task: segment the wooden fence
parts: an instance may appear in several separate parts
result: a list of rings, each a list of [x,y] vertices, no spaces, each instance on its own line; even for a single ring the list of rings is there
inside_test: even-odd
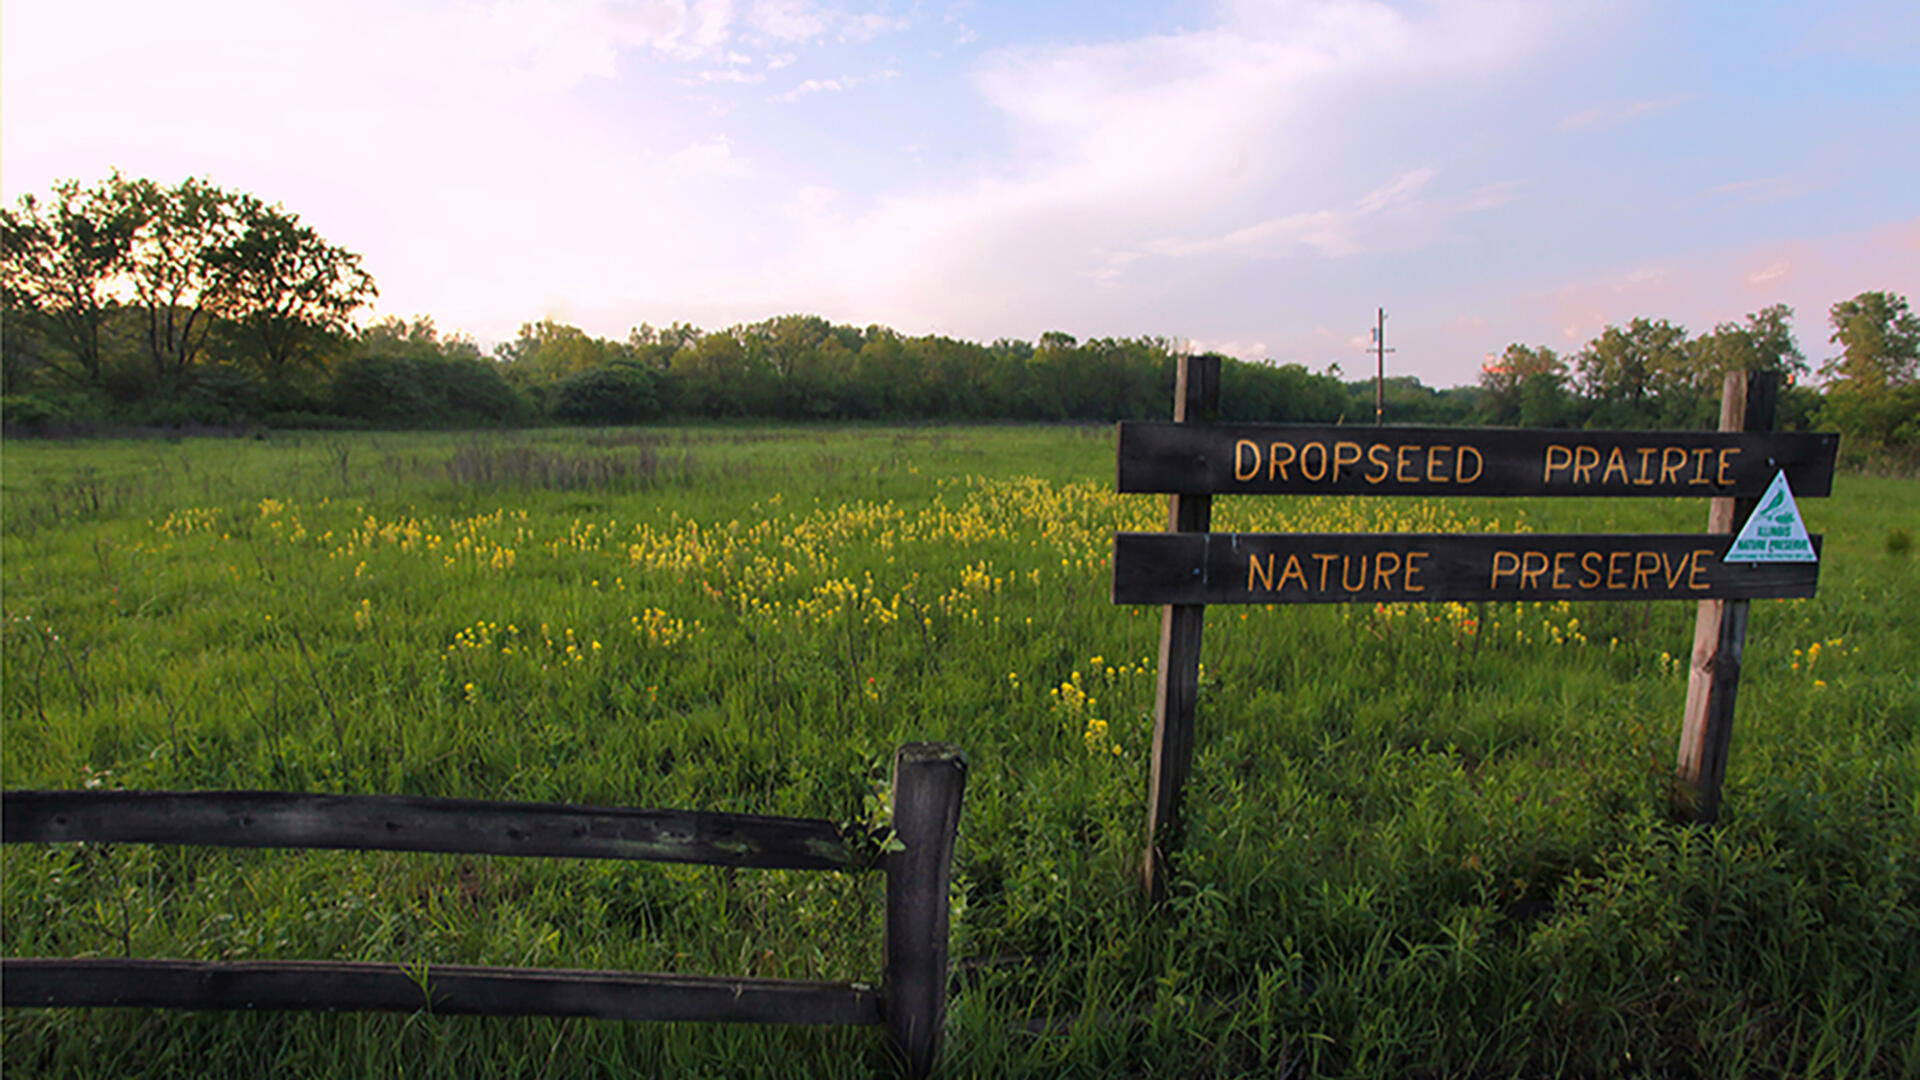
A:
[[[907,1075],[926,1076],[937,1058],[946,1000],[950,866],[965,782],[965,755],[947,744],[920,743],[901,746],[894,761],[893,823],[890,838],[820,820],[732,814],[397,796],[357,796],[275,792],[13,791],[0,794],[0,839],[7,843],[123,842],[238,847],[385,850],[531,857],[623,859],[752,868],[886,872],[885,969],[877,989],[867,984],[575,970],[353,962],[205,962],[159,959],[6,958],[0,961],[0,1003],[7,1007],[117,1006],[154,1008],[430,1012],[451,1014],[576,1016],[600,1019],[886,1026]]]

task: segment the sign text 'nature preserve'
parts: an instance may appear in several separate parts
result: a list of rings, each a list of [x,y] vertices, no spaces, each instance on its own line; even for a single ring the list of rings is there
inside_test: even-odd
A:
[[[1527,534],[1295,534],[1122,532],[1114,538],[1113,601],[1124,604],[1260,604],[1461,601],[1630,600],[1789,597],[1814,596],[1819,564],[1813,561],[1743,565],[1722,561],[1731,540],[1727,535],[1657,534],[1591,535]]]

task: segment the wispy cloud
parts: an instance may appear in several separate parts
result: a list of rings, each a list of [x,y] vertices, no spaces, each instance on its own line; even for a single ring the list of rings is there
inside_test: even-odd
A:
[[[769,96],[766,100],[770,103],[791,103],[810,95],[826,92],[841,92],[869,82],[882,81],[898,77],[900,73],[897,69],[887,69],[867,75],[847,75],[823,79],[806,79],[784,93]]]
[[[1796,176],[1785,174],[1732,182],[1718,185],[1710,189],[1710,194],[1756,204],[1776,202],[1801,196],[1811,190],[1811,185],[1805,180]]]
[[[848,17],[842,25],[838,36],[841,42],[861,44],[870,42],[883,34],[905,30],[911,25],[908,18],[892,16],[882,12],[870,12]]]
[[[1604,128],[1626,123],[1641,116],[1669,109],[1687,100],[1689,95],[1679,95],[1665,98],[1643,100],[1622,106],[1605,106],[1586,109],[1566,116],[1558,123],[1561,131],[1571,131],[1589,128]]]
[[[684,85],[693,85],[719,83],[736,84],[756,84],[764,81],[767,75],[763,72],[743,71],[737,68],[706,69],[679,81]]]
[[[828,28],[829,16],[823,9],[807,0],[758,0],[748,11],[746,22],[753,30],[777,40],[798,42],[811,40],[820,36]]]
[[[1147,249],[1155,254],[1178,257],[1230,255],[1252,258],[1280,258],[1303,254],[1341,258],[1369,251],[1399,249],[1424,242],[1434,236],[1439,225],[1461,214],[1494,209],[1510,203],[1521,184],[1515,180],[1477,187],[1458,197],[1430,197],[1425,194],[1438,171],[1429,165],[1404,172],[1343,206],[1302,211],[1274,217],[1201,240],[1152,243]]]
[[[1792,271],[1792,263],[1786,259],[1776,259],[1764,267],[1752,271],[1745,275],[1744,280],[1749,287],[1765,287],[1784,280]]]

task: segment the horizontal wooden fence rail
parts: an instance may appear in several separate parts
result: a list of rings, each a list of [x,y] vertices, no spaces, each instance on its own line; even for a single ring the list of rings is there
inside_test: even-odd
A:
[[[235,847],[322,848],[700,863],[733,867],[886,872],[886,969],[877,988],[869,984],[572,970],[324,961],[202,962],[165,959],[6,958],[0,961],[0,1003],[9,1008],[103,1006],[205,1009],[438,1012],[451,1014],[582,1016],[602,1019],[887,1026],[906,1073],[925,1077],[936,1059],[946,1006],[950,868],[967,768],[963,753],[947,744],[915,743],[899,748],[894,767],[894,819],[890,837],[814,819],[477,800],[262,792],[19,791],[0,793],[0,839],[6,843],[129,842]]]
[[[367,796],[256,791],[127,791],[61,790],[6,792],[0,806],[0,824],[7,842],[112,842],[271,848],[318,848],[566,858],[624,859],[773,869],[858,870],[879,851],[874,837],[850,834],[828,821],[733,814],[402,796]]]
[[[883,1022],[879,991],[866,984],[549,969],[327,961],[221,962],[103,958],[74,959],[9,958],[3,963],[6,1007],[139,1007],[204,1010],[433,1012],[442,1014],[571,1016],[630,1021],[714,1021],[777,1024],[869,1025]]]

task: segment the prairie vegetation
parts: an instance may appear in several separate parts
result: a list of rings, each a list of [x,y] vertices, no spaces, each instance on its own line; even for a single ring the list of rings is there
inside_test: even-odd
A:
[[[911,738],[957,742],[973,762],[957,855],[948,1075],[1911,1075],[1920,1070],[1920,595],[1920,489],[1913,481],[1848,475],[1802,511],[1827,543],[1819,598],[1754,605],[1722,827],[1702,832],[1669,819],[1667,802],[1694,612],[1691,604],[1416,606],[1210,610],[1187,841],[1167,907],[1149,912],[1137,892],[1158,612],[1109,604],[1107,552],[1115,528],[1160,528],[1163,499],[1114,494],[1108,428],[671,428],[494,434],[277,435],[263,440],[6,442],[0,765],[7,787],[252,788],[554,800],[882,820],[890,750]],[[0,854],[8,955],[357,959],[551,966],[872,980],[880,972],[878,884],[862,877],[621,864],[349,853],[19,846]],[[868,1075],[885,1065],[878,1033],[508,1019],[11,1010],[0,1023],[7,1069],[22,1075]],[[1222,499],[1217,530],[1698,531],[1701,502]]]

